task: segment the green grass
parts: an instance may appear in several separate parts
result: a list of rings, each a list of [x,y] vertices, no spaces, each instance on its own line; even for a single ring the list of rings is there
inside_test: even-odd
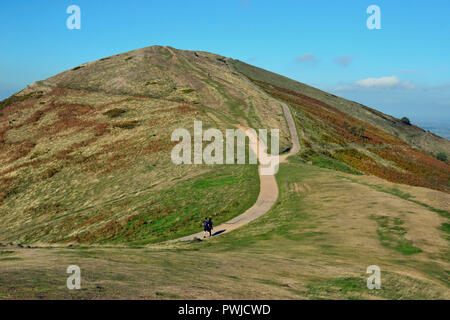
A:
[[[387,188],[382,186],[376,185],[374,185],[375,188],[380,191],[383,192],[393,195],[405,200],[411,200],[412,197],[411,194],[404,192],[403,192],[397,188]]]
[[[190,182],[175,186],[171,189],[149,194],[131,199],[126,206],[135,208],[132,216],[124,221],[116,221],[107,228],[101,228],[92,232],[87,232],[80,236],[82,242],[111,243],[124,243],[135,246],[172,239],[193,233],[201,231],[201,223],[205,217],[212,217],[216,225],[226,221],[243,212],[255,202],[259,191],[259,179],[257,173],[257,166],[248,166],[237,165],[233,166],[223,166],[223,170],[211,171]]]
[[[0,257],[0,261],[17,261],[22,260],[21,258],[17,257]]]
[[[179,92],[186,94],[194,92],[195,90],[191,88],[184,88],[179,90],[181,91]]]
[[[312,164],[319,167],[325,168],[357,175],[361,175],[361,173],[348,166],[340,161],[326,155],[314,153],[312,154],[303,154],[301,157],[307,161],[312,161]]]
[[[413,246],[412,242],[404,237],[407,231],[403,226],[404,222],[399,218],[394,218],[387,216],[370,216],[377,222],[379,227],[377,231],[379,237],[382,244],[387,247],[392,248],[405,255],[410,255],[422,252],[420,248]]]
[[[443,223],[441,226],[441,230],[449,234],[450,234],[450,223]]]
[[[450,211],[446,210],[438,209],[431,206],[427,204],[420,202],[416,200],[411,199],[411,201],[424,207],[431,211],[436,213],[440,215],[445,218],[450,219]]]
[[[217,187],[223,187],[227,185],[238,183],[238,178],[233,176],[229,176],[231,177],[225,177],[214,179],[203,179],[196,181],[192,184],[188,184],[185,186],[188,190],[190,188],[199,189],[207,189]]]
[[[334,278],[315,279],[311,280],[307,286],[307,295],[312,299],[335,299],[358,300],[366,299],[370,297],[377,298],[397,300],[402,299],[432,299],[433,297],[429,295],[430,284],[420,280],[396,273],[382,270],[381,275],[381,289],[375,290],[368,290],[366,281],[369,274],[362,274],[358,277],[352,276]],[[414,285],[414,290],[408,289]]]
[[[285,181],[298,181],[305,177],[309,177],[317,173],[322,169],[307,167],[297,162],[292,164],[282,164],[278,173],[277,178],[280,194],[279,198],[270,211],[261,217],[247,225],[240,228],[238,232],[222,235],[220,245],[215,243],[208,243],[205,248],[209,251],[217,251],[222,252],[248,250],[246,249],[257,247],[264,247],[264,243],[272,243],[276,240],[280,243],[284,243],[284,241],[303,241],[306,243],[319,241],[326,233],[314,230],[317,226],[319,222],[314,222],[314,217],[310,212],[311,207],[305,205],[304,200],[304,196],[287,192]]]
[[[156,294],[156,296],[165,298],[176,299],[180,299],[181,297],[179,295],[163,292],[157,291]]]

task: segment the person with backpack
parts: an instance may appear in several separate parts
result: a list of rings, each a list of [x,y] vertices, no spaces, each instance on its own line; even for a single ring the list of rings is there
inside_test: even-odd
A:
[[[213,219],[209,218],[208,223],[208,228],[210,238],[212,236],[213,224],[212,220]]]
[[[206,216],[203,222],[204,232],[204,238],[206,238],[206,236],[208,233],[209,232],[210,234],[209,227],[209,222],[207,217]]]

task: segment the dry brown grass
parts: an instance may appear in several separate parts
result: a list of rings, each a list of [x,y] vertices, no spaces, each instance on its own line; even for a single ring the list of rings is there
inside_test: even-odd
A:
[[[376,177],[354,176],[297,164],[287,164],[281,169],[279,178],[281,195],[279,202],[268,214],[241,229],[205,242],[162,244],[133,249],[96,247],[87,248],[13,249],[10,256],[21,260],[0,261],[0,269],[5,276],[0,289],[0,296],[4,298],[78,298],[187,299],[445,299],[449,299],[447,270],[449,266],[446,235],[438,228],[444,218],[419,205],[375,189],[371,185],[379,185],[386,189],[397,188],[414,196],[423,193],[423,188],[392,184]],[[402,220],[406,238],[423,250],[419,253],[407,255],[381,243],[378,233],[379,226],[372,215]],[[84,290],[72,292],[64,287],[66,277],[65,268],[74,262],[82,268],[82,286]],[[373,264],[381,267],[382,289],[370,291],[366,287],[366,267]],[[429,206],[438,206],[441,200],[449,201],[449,195],[433,190],[434,199],[428,199]],[[110,223],[103,228],[112,235],[120,229],[120,223]],[[298,186],[309,187],[309,192],[293,192]]]
[[[43,94],[27,99],[19,99],[2,110],[0,137],[1,161],[0,177],[10,179],[2,190],[0,212],[7,210],[8,214],[1,217],[0,239],[20,242],[54,242],[92,227],[97,228],[119,219],[127,219],[131,214],[128,208],[117,206],[107,215],[96,214],[82,219],[81,223],[76,223],[77,212],[101,207],[110,202],[148,189],[150,184],[161,189],[165,185],[182,183],[186,177],[199,175],[205,169],[201,166],[174,166],[170,160],[170,152],[175,143],[170,141],[170,133],[177,128],[192,129],[194,120],[202,120],[205,126],[217,125],[207,114],[215,113],[221,120],[220,129],[233,127],[234,118],[240,118],[246,123],[247,111],[239,109],[246,108],[243,98],[252,100],[253,109],[264,110],[264,115],[253,114],[251,118],[266,126],[277,126],[284,130],[283,123],[275,123],[282,118],[278,105],[272,103],[268,109],[261,94],[210,55],[205,55],[204,62],[191,59],[188,53],[179,52],[178,66],[171,66],[159,52],[162,48],[154,52],[144,52],[143,58],[155,61],[152,71],[161,79],[150,79],[145,87],[137,85],[129,89],[135,78],[133,67],[128,75],[125,71],[116,86],[107,86],[108,78],[117,79],[116,75],[107,70],[99,70],[96,63],[89,64],[82,68],[66,72],[40,84],[31,86],[24,91],[40,90]],[[41,207],[47,208],[48,214],[38,218],[30,212]],[[122,58],[118,57],[100,61],[104,64],[122,64]],[[58,209],[48,203],[59,203],[64,211]],[[136,63],[137,59],[131,59],[125,63]],[[214,79],[207,76],[208,71]],[[173,86],[181,89],[172,90]]]

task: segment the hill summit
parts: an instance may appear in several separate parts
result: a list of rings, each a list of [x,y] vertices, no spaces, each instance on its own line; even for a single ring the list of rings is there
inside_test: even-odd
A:
[[[386,180],[450,192],[450,165],[436,158],[437,153],[450,154],[450,142],[405,122],[357,103],[343,99],[287,78],[233,59],[206,52],[178,50],[170,47],[153,46],[86,63],[42,81],[38,81],[0,103],[0,242],[45,243],[150,243],[187,235],[197,230],[199,219],[212,212],[218,224],[243,212],[257,199],[258,185],[257,165],[177,166],[170,161],[171,133],[178,128],[192,129],[194,120],[202,121],[205,128],[227,129],[242,126],[258,129],[280,129],[280,153],[287,153],[292,144],[280,101],[290,105],[298,130],[302,149],[294,160],[356,175],[376,175]]]

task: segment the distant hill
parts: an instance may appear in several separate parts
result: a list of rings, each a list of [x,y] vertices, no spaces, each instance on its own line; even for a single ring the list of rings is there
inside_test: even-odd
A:
[[[447,140],[450,139],[450,120],[445,120],[441,121],[437,120],[419,120],[417,124],[425,130],[429,131],[447,139]]]

